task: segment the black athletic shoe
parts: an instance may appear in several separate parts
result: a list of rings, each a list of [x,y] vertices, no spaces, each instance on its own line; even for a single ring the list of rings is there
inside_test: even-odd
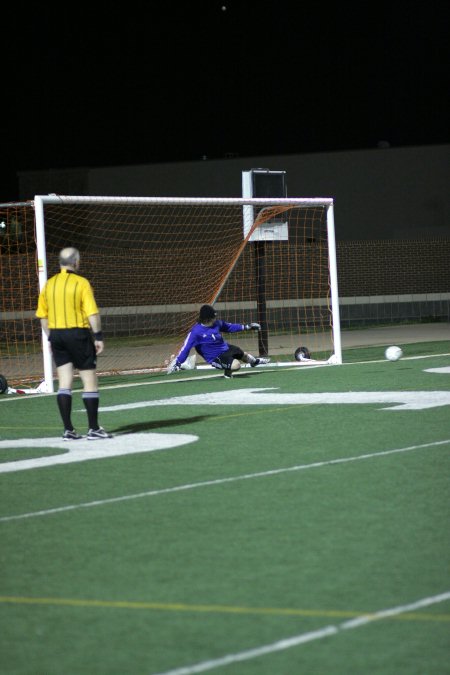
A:
[[[229,379],[233,378],[232,377],[232,373],[231,369],[225,369],[224,372],[224,378]]]
[[[84,437],[80,435],[74,430],[65,430],[65,431],[62,437],[64,441],[80,440]]]
[[[258,357],[260,358],[256,358],[254,362],[250,364],[252,366],[250,367],[255,367],[259,365],[264,365],[269,363],[270,362],[270,358]]]
[[[100,428],[95,430],[91,429],[89,429],[87,436],[86,435],[87,440],[96,440],[112,438],[112,435],[107,432],[101,427]]]

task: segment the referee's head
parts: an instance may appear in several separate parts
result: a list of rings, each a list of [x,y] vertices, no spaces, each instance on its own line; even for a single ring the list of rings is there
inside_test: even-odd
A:
[[[60,251],[59,258],[59,263],[62,268],[67,268],[75,270],[78,268],[80,260],[80,253],[76,248],[72,247],[66,247]]]

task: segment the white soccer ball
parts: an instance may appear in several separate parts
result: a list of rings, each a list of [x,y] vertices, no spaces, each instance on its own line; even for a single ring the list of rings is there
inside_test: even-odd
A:
[[[401,348],[397,346],[389,346],[385,351],[385,358],[390,361],[397,361],[403,356],[403,352]]]

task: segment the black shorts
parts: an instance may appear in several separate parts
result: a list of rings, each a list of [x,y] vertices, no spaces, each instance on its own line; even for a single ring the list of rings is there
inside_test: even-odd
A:
[[[231,368],[233,360],[242,360],[244,353],[240,347],[232,345],[229,345],[228,349],[213,360],[213,365],[218,364],[213,367],[218,367],[223,369],[227,369]]]
[[[95,370],[97,363],[96,350],[90,330],[85,328],[73,328],[69,329],[51,329],[49,340],[51,344],[53,358],[56,366],[59,367],[71,362],[75,368],[79,370]]]

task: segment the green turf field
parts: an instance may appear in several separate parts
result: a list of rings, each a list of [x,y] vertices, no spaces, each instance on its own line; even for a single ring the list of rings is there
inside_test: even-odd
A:
[[[230,381],[211,369],[166,375],[102,378],[100,423],[115,435],[108,441],[64,443],[54,395],[0,396],[0,675],[184,675],[213,672],[238,675],[442,675],[450,672],[450,538],[449,534],[450,372],[449,342],[403,345],[404,358],[395,363],[385,361],[380,347],[346,351],[344,365],[245,368]],[[86,418],[79,391],[74,391],[73,420],[79,432],[86,432]]]

